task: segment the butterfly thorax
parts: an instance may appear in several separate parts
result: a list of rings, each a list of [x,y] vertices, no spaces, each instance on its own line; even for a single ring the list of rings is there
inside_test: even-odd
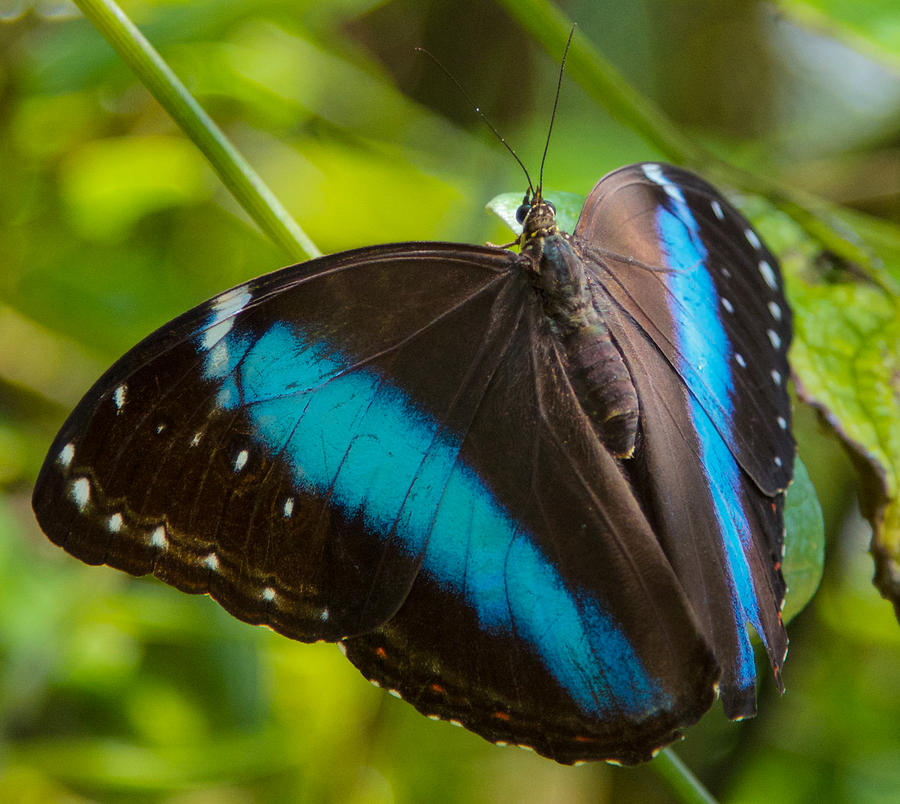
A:
[[[611,336],[600,305],[595,297],[596,283],[592,283],[588,266],[589,258],[583,255],[575,239],[557,228],[553,205],[543,200],[538,193],[524,220],[520,251],[527,261],[526,265],[565,363],[568,377],[582,407],[600,438],[617,457],[628,458],[634,451],[639,411],[636,390],[619,349]]]

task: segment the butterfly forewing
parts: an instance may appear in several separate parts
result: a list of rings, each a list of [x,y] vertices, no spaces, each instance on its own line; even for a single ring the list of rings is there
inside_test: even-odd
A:
[[[705,410],[742,467],[768,495],[785,490],[792,476],[794,443],[790,436],[791,410],[786,385],[789,374],[787,355],[792,333],[790,308],[785,299],[778,263],[752,227],[722,195],[696,175],[672,166],[649,163],[622,168],[601,179],[586,201],[574,235],[599,248],[609,266],[601,281],[626,313],[652,338]],[[727,350],[726,360],[699,362],[684,348],[696,343]],[[718,343],[708,341],[718,327],[724,333]],[[682,328],[681,338],[674,332],[676,323]],[[636,262],[624,262],[616,257],[633,258]],[[729,407],[738,408],[736,415],[729,414]]]
[[[447,257],[438,265],[401,247],[399,255],[375,248],[349,261],[348,255],[286,270],[225,293],[156,332],[116,364],[91,390],[60,431],[36,486],[34,503],[39,522],[51,538],[88,563],[107,563],[137,574],[152,573],[188,592],[209,592],[234,614],[252,622],[267,622],[299,639],[339,638],[379,625],[400,606],[421,559],[415,550],[398,551],[369,536],[379,503],[379,474],[415,458],[416,444],[399,456],[400,445],[391,445],[388,414],[399,393],[390,373],[431,369],[433,380],[424,384],[415,409],[428,411],[435,422],[445,415],[479,342],[505,260],[474,265]],[[344,442],[344,431],[358,423],[353,443]],[[423,274],[434,294],[420,293]]]
[[[777,674],[787,645],[780,614],[785,588],[780,572],[783,495],[793,465],[794,445],[790,432],[790,404],[785,385],[788,374],[786,352],[790,339],[790,311],[783,296],[777,264],[749,225],[720,194],[692,174],[665,165],[647,164],[624,168],[602,179],[587,200],[575,234],[597,258],[593,262],[600,294],[608,294],[610,327],[625,356],[641,402],[642,447],[629,470],[646,502],[659,538],[723,667],[722,693],[727,714],[738,717],[755,712],[755,671],[747,627],[751,626],[761,635]]]

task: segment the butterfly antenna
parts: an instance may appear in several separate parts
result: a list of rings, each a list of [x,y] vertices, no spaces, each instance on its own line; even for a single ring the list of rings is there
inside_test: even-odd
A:
[[[561,86],[568,52],[577,26],[573,24],[563,54],[559,72],[558,83],[544,150],[540,165],[539,182],[538,186],[539,190],[543,187],[543,171],[556,114],[561,90]]]
[[[416,47],[415,50],[429,57],[437,66],[453,83],[494,135],[513,157],[525,174],[530,193],[534,194],[534,188],[529,174],[525,166],[514,150],[494,126],[458,80],[431,52],[421,47]]]

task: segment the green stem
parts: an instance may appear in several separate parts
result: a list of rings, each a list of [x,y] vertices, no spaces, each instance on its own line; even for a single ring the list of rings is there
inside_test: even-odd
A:
[[[716,804],[716,800],[671,749],[667,748],[660,752],[649,766],[661,780],[665,782],[679,802],[686,804]]]
[[[566,72],[614,117],[624,125],[636,131],[673,162],[696,164],[704,158],[698,145],[684,134],[655,104],[632,87],[624,77],[599,51],[581,31],[576,31],[569,52],[566,65]],[[573,23],[560,9],[546,0],[499,0],[507,11],[555,60],[560,58]]]
[[[794,220],[826,249],[850,262],[865,266],[873,278],[885,287],[894,287],[895,283],[879,266],[871,251],[862,244],[849,239],[828,221],[837,218],[837,209],[823,200],[806,195],[780,184],[749,174],[718,158],[682,133],[681,129],[655,104],[642,95],[605,59],[584,34],[576,33],[567,62],[567,71],[596,101],[618,120],[641,135],[669,160],[701,171],[714,181],[748,192],[762,195]],[[507,11],[554,59],[560,57],[573,22],[549,0],[499,0]]]
[[[187,135],[205,155],[223,182],[241,206],[270,238],[279,245],[296,261],[320,256],[320,251],[192,96],[159,54],[113,0],[75,0],[76,5],[100,32]]]

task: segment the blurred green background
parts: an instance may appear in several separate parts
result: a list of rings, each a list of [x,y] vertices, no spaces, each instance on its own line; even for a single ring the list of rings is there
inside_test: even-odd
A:
[[[566,767],[429,720],[365,683],[333,646],[305,646],[234,621],[207,598],[190,598],[151,580],[83,566],[47,542],[32,520],[29,491],[45,451],[69,409],[109,363],[148,332],[208,296],[288,261],[246,220],[197,152],[91,26],[64,3],[0,0],[0,742],[0,800],[331,801],[667,801],[668,793],[647,768]],[[502,2],[148,0],[122,4],[324,252],[402,239],[507,240],[482,207],[497,192],[524,189],[519,170],[435,66],[412,50],[424,45],[448,65],[530,167],[539,161],[556,82],[559,55],[543,52],[507,13]],[[900,222],[900,8],[895,1],[797,3],[580,0],[563,6],[582,31],[630,81],[710,149],[739,165],[894,223]],[[716,795],[730,801],[895,802],[900,794],[900,631],[889,607],[870,586],[869,532],[855,506],[855,478],[843,453],[807,409],[799,408],[796,434],[824,507],[828,537],[826,573],[818,596],[790,625],[791,647],[782,699],[763,671],[759,717],[736,725],[715,708],[676,750]],[[568,81],[564,87],[545,177],[547,188],[586,193],[600,175],[624,163],[662,156]]]

